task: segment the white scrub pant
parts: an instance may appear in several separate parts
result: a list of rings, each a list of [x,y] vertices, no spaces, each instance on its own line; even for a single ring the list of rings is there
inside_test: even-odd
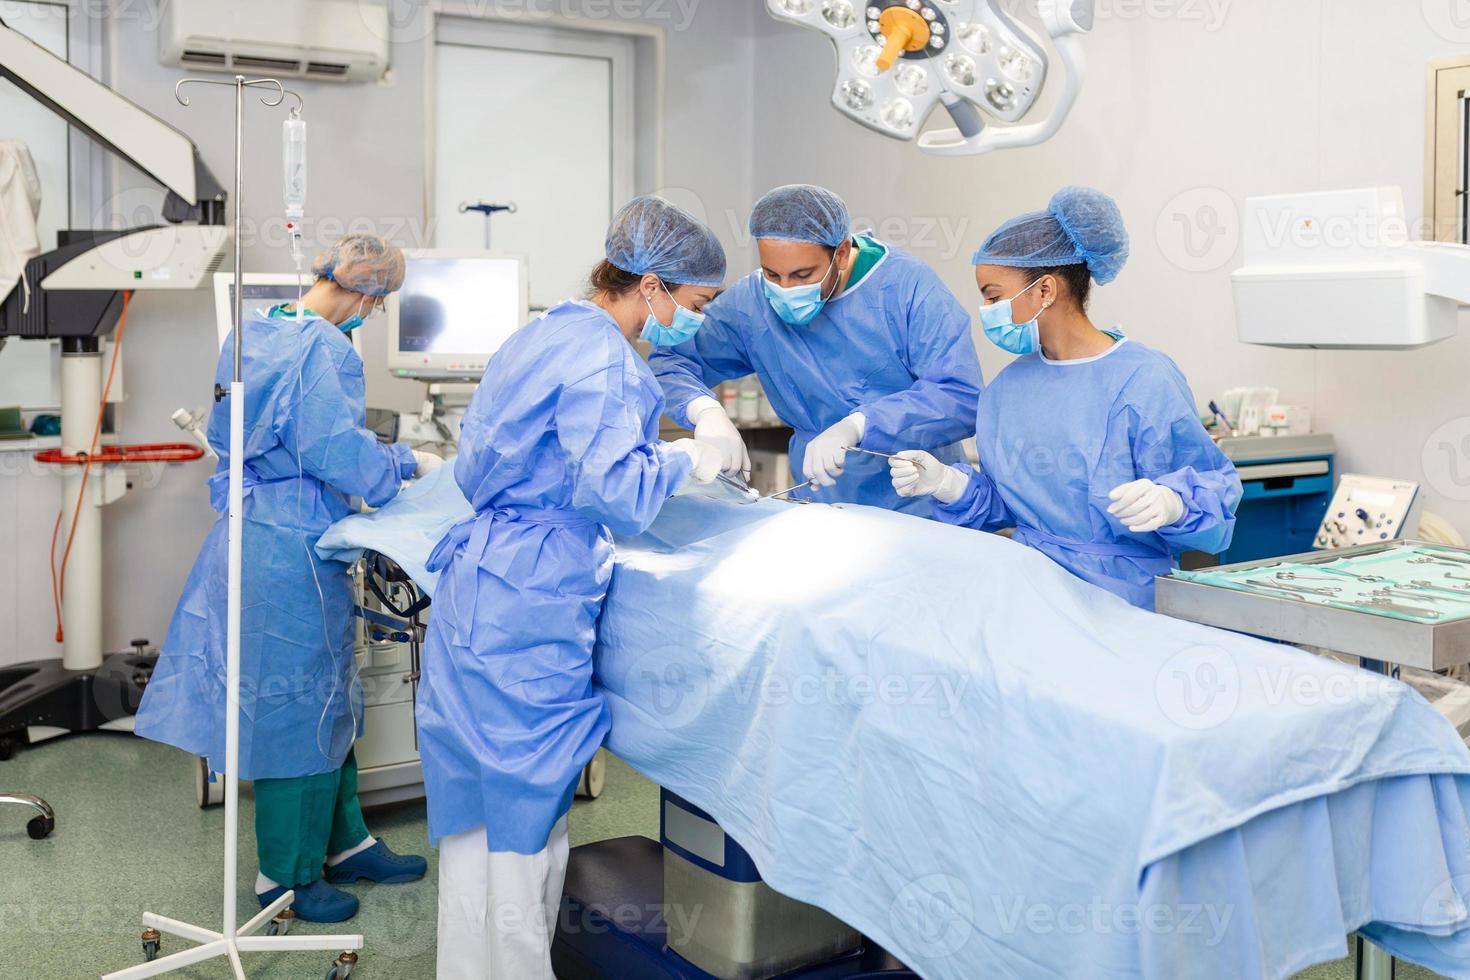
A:
[[[567,819],[565,814],[552,829],[546,848],[535,855],[487,851],[484,827],[443,838],[439,851],[437,980],[554,980],[550,952],[569,854]]]

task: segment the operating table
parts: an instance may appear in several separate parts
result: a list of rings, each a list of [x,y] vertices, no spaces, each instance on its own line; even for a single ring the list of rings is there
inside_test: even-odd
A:
[[[609,748],[739,843],[770,888],[870,937],[924,977],[1282,977],[1344,954],[1344,936],[1357,931],[1395,954],[1453,977],[1470,977],[1470,755],[1452,727],[1409,686],[1288,647],[1140,611],[1072,576],[1037,552],[1001,538],[865,507],[795,506],[771,500],[747,507],[676,498],[646,534],[618,541],[616,570],[599,630],[598,681],[614,716]],[[448,477],[417,487],[378,514],[350,517],[324,536],[322,549],[346,556],[363,547],[390,555],[429,591],[423,560],[445,529],[469,511]]]

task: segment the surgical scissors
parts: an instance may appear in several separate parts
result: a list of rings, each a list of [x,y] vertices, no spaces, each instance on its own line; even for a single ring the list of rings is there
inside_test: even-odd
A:
[[[1464,569],[1464,564],[1456,561],[1442,559],[1438,557],[1423,556],[1408,559],[1408,564],[1414,565],[1433,564]]]
[[[1467,593],[1470,593],[1470,585],[1462,586],[1439,586],[1428,580],[1411,580],[1407,587],[1414,589],[1449,593],[1457,596],[1463,601],[1467,600]]]
[[[1312,576],[1290,571],[1275,572],[1275,577],[1282,580],[1334,582],[1341,581],[1342,576]],[[1379,576],[1358,576],[1348,575],[1348,577],[1354,578],[1361,582],[1382,582],[1387,580]]]
[[[1434,595],[1428,595],[1421,592],[1411,592],[1389,587],[1381,587],[1365,594],[1367,598],[1373,599],[1384,598],[1393,598],[1439,602],[1455,601],[1464,602],[1470,602],[1470,599],[1462,597],[1456,600]]]

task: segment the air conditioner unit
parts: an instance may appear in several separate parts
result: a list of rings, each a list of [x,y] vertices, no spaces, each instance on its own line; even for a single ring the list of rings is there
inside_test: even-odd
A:
[[[387,5],[350,0],[173,0],[165,4],[159,31],[161,60],[165,65],[254,76],[299,77],[327,80],[366,82],[379,80],[389,65],[390,26]]]

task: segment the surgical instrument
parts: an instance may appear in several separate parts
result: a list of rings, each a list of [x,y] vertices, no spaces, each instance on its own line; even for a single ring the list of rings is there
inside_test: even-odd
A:
[[[1413,616],[1434,619],[1439,618],[1441,614],[1439,611],[1409,606],[1398,603],[1386,598],[1379,597],[1366,599],[1364,604],[1378,608]]]
[[[1260,588],[1267,588],[1305,594],[1325,596],[1336,596],[1342,591],[1340,587],[1332,587],[1320,588],[1296,585],[1285,582],[1274,582],[1262,580],[1252,579],[1246,581],[1246,584]]]
[[[1340,581],[1341,576],[1317,576],[1305,575],[1291,571],[1282,571],[1275,573],[1275,577],[1280,580],[1297,581],[1310,581],[1333,582]]]
[[[1470,577],[1457,575],[1449,572],[1444,573],[1444,578],[1457,581],[1470,582]]]
[[[770,499],[782,496],[807,487],[811,485],[813,481],[809,480],[804,482],[780,491],[768,494],[766,499]]]
[[[1424,556],[1465,565],[1470,565],[1470,558],[1457,556],[1435,551],[1421,552]]]
[[[1434,564],[1458,568],[1464,568],[1460,563],[1442,559],[1437,557],[1422,556],[1406,560],[1408,564],[1415,565]]]
[[[1470,593],[1470,585],[1458,586],[1443,586],[1435,585],[1430,580],[1411,580],[1406,586],[1413,589],[1443,592],[1459,596],[1462,600],[1467,599],[1467,593]]]
[[[1402,590],[1390,587],[1382,587],[1365,593],[1365,597],[1370,599],[1387,598],[1392,598],[1438,602],[1455,601],[1447,598]],[[1457,601],[1464,602],[1470,601],[1462,597]]]
[[[891,454],[862,448],[855,446],[848,446],[847,451],[860,453],[889,460],[896,459],[905,459],[913,464],[921,470],[925,468],[922,461],[908,457],[904,457],[899,454]]]
[[[722,473],[717,476],[717,481],[742,495],[747,503],[755,503],[759,498],[759,494],[743,480]]]

